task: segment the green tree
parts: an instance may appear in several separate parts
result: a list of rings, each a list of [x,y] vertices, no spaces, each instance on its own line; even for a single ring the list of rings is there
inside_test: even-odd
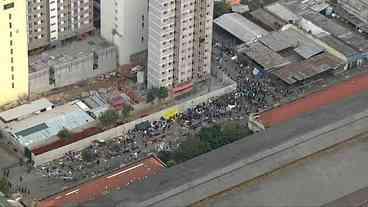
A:
[[[70,139],[72,136],[72,134],[68,129],[64,128],[62,129],[58,132],[57,136],[63,139]]]
[[[88,162],[90,162],[94,160],[95,158],[94,153],[89,150],[84,150],[83,152],[82,150],[81,156],[82,160]]]
[[[214,18],[216,18],[226,13],[232,12],[231,11],[231,5],[228,3],[224,1],[217,1],[219,2],[215,2],[214,7]]]
[[[210,147],[208,143],[204,142],[202,142],[197,138],[190,138],[185,141],[181,143],[178,149],[174,155],[174,160],[178,162],[182,162],[193,158],[197,156],[205,153],[209,151],[210,151]]]
[[[171,167],[175,165],[176,165],[176,161],[174,160],[168,160],[166,163],[167,167]]]
[[[108,110],[106,111],[101,114],[100,113],[99,120],[103,126],[110,126],[116,123],[119,118],[119,114],[114,110]]]
[[[227,123],[222,126],[222,130],[224,138],[229,142],[233,142],[240,139],[245,137],[251,134],[251,131],[246,127],[242,126],[238,123]]]
[[[165,87],[160,87],[158,93],[158,98],[160,99],[164,99],[168,97],[168,89]]]
[[[9,183],[8,181],[5,177],[1,177],[0,180],[0,192],[1,192],[7,195],[8,193],[9,195],[10,189]]]
[[[211,149],[215,149],[224,145],[228,143],[230,143],[225,140],[220,126],[216,125],[215,126],[201,129],[198,135],[201,141],[207,143],[208,143],[211,148]]]
[[[166,163],[170,160],[172,159],[172,153],[169,151],[159,151],[157,155],[160,159],[161,160]]]
[[[130,116],[130,114],[133,110],[134,112],[134,108],[130,105],[128,105],[124,107],[121,113],[122,114],[122,118],[125,119]]]

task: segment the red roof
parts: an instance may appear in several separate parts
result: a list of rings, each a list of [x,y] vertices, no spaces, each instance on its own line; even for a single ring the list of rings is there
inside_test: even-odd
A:
[[[102,130],[96,127],[92,127],[86,129],[81,132],[75,133],[73,133],[71,138],[69,139],[60,139],[56,141],[40,147],[31,150],[34,155],[39,155],[58,148],[71,144],[78,141],[102,132]]]
[[[258,119],[265,127],[269,127],[275,125],[285,122],[300,115],[304,113],[315,111],[321,107],[340,101],[344,99],[361,93],[368,90],[368,74],[364,74],[346,81],[342,83],[335,85],[297,100],[293,102],[286,104],[274,109],[261,113]]]
[[[68,204],[79,204],[83,203],[103,197],[105,193],[111,191],[120,189],[125,187],[133,183],[141,181],[149,176],[156,174],[166,166],[155,156],[151,156],[147,158],[130,165],[124,167],[108,175],[102,176],[98,178],[88,182],[82,184],[76,187],[71,188],[62,192],[51,196],[45,199],[40,201],[37,206],[40,207],[60,207],[64,206]]]

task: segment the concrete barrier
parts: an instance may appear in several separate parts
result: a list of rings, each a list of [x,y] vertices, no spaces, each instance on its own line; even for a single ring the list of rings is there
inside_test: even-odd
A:
[[[70,151],[79,151],[86,148],[91,145],[92,141],[97,140],[105,140],[107,141],[120,136],[126,133],[133,128],[138,124],[145,121],[154,121],[159,119],[166,113],[172,110],[173,107],[180,111],[184,111],[187,109],[206,102],[211,98],[218,97],[232,92],[236,90],[237,86],[235,82],[232,82],[232,84],[217,90],[212,91],[208,93],[194,98],[194,99],[183,102],[160,111],[149,115],[119,126],[105,131],[101,133],[92,136],[79,141],[59,148],[39,155],[33,155],[32,159],[34,160],[36,166],[41,165],[48,162],[59,158],[63,156]]]

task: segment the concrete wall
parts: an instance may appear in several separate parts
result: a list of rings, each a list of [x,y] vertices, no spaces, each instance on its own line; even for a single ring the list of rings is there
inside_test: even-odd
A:
[[[219,170],[212,173],[204,177],[200,177],[192,182],[170,190],[165,193],[133,206],[143,207],[147,206],[154,207],[188,206],[196,202],[245,182],[251,180],[282,167],[320,151],[351,139],[363,133],[366,133],[368,128],[368,110],[352,116],[345,119],[311,132],[273,148],[264,151]]]
[[[79,81],[89,79],[101,74],[113,71],[117,69],[116,60],[116,49],[112,48],[101,49],[95,52],[95,54],[91,52],[88,55],[82,56],[77,59],[75,59],[71,62],[63,63],[65,64],[60,64],[53,66],[55,73],[55,88],[62,87],[68,85],[73,84]],[[97,68],[93,68],[94,63],[97,63]],[[94,56],[98,57],[97,61],[94,60]]]
[[[29,74],[29,82],[30,92],[33,93],[40,93],[52,89],[52,87],[49,83],[50,74],[49,73],[49,68],[47,67],[43,69]]]
[[[100,74],[111,72],[116,70],[117,66],[117,52],[116,48],[112,46],[107,48],[99,49],[91,53],[82,55],[76,58],[71,61],[67,60],[64,62],[56,64],[50,64],[50,68],[45,68],[39,71],[30,74],[30,93],[39,93],[48,91],[52,89],[61,87],[77,83],[77,82],[93,78]],[[50,84],[49,79],[50,77],[55,79],[55,84]],[[98,68],[93,68],[94,64],[96,64]]]
[[[129,130],[134,128],[136,124],[146,121],[152,121],[160,119],[165,113],[172,110],[172,108],[176,108],[177,110],[182,111],[208,101],[208,99],[221,96],[232,92],[236,90],[236,83],[233,82],[232,84],[220,89],[211,92],[193,99],[176,105],[142,118],[133,121],[117,127],[108,130],[93,136],[87,138],[66,146],[59,148],[37,156],[33,156],[34,161],[36,166],[53,160],[62,157],[66,152],[73,151],[78,151],[90,146],[92,141],[97,140],[110,140],[116,137],[118,137],[125,133]]]

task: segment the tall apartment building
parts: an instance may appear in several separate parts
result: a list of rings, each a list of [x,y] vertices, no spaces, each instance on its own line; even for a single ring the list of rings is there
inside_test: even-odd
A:
[[[130,56],[143,51],[147,49],[148,29],[148,0],[101,0],[101,36],[113,44],[118,48],[119,64],[121,65],[130,63]]]
[[[28,0],[28,14],[29,50],[31,50],[51,44],[60,41],[71,38],[71,37],[86,33],[94,29],[93,22],[93,0]]]
[[[163,86],[171,88],[181,84],[199,81],[206,79],[210,75],[211,59],[212,37],[213,0],[149,0],[149,29],[148,52],[148,62],[147,77],[148,87],[159,87]]]
[[[27,38],[27,2],[19,0],[0,0],[0,43],[1,47],[0,54],[0,105],[2,105],[15,100],[28,94],[28,61]]]

